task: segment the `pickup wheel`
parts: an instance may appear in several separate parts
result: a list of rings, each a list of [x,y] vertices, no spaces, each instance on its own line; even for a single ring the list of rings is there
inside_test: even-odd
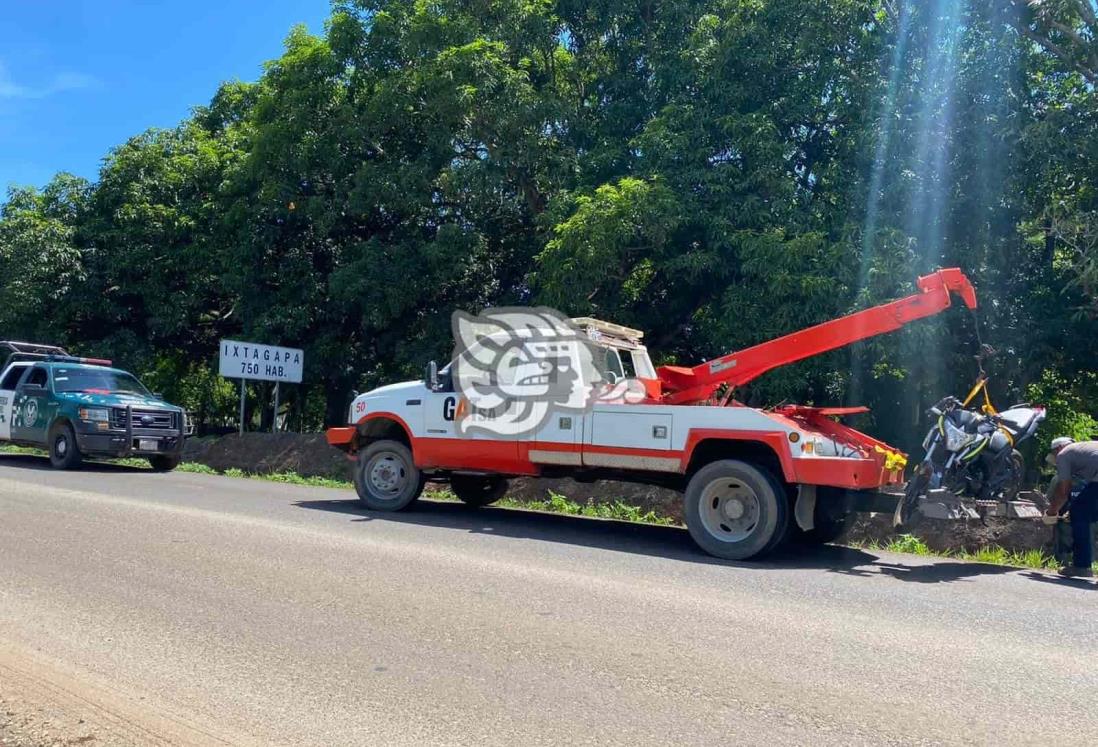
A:
[[[504,478],[497,476],[453,475],[450,481],[450,487],[453,493],[465,504],[472,507],[481,507],[489,505],[502,498],[508,487],[508,481]]]
[[[779,482],[766,470],[750,463],[737,460],[720,460],[702,467],[689,481],[684,496],[684,511],[688,530],[696,543],[709,554],[725,559],[742,560],[761,555],[778,547],[789,532],[789,501]]]
[[[149,462],[153,471],[158,472],[169,472],[178,467],[181,461],[180,456],[164,455],[149,456]]]
[[[371,444],[359,454],[354,473],[354,484],[360,500],[368,509],[382,511],[399,511],[410,507],[422,492],[425,482],[422,473],[415,467],[410,450],[401,442],[389,440],[379,440]]]
[[[58,469],[75,469],[81,464],[82,458],[72,426],[67,423],[62,423],[52,427],[49,433],[48,450],[51,466]]]

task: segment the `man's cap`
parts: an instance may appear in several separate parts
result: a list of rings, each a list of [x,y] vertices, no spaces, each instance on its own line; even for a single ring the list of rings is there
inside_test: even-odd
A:
[[[1075,442],[1074,438],[1063,436],[1062,437],[1058,437],[1052,440],[1050,444],[1050,451],[1056,451]]]

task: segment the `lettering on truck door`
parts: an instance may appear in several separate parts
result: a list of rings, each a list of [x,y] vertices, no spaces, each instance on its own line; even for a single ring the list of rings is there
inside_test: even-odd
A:
[[[14,400],[11,436],[13,440],[30,443],[41,444],[46,443],[46,428],[49,421],[48,406],[48,372],[44,366],[38,365],[31,368],[17,388]]]
[[[0,440],[11,440],[11,426],[13,417],[17,386],[30,364],[16,364],[9,368],[0,380]]]

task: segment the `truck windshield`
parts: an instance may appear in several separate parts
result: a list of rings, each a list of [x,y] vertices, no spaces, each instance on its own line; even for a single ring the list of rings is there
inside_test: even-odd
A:
[[[56,392],[118,393],[148,395],[148,391],[135,377],[126,373],[104,369],[78,369],[56,368],[53,374],[54,387]]]

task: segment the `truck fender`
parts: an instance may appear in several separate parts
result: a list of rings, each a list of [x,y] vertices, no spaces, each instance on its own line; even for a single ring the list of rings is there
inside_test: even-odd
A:
[[[737,444],[742,447],[763,448],[772,455],[777,469],[775,477],[783,479],[788,483],[795,483],[795,471],[787,433],[783,431],[753,431],[738,429],[712,428],[690,429],[683,454],[682,471],[687,472],[694,463],[695,457],[699,452],[699,447],[705,447],[707,442],[722,442],[730,444]],[[732,458],[748,459],[748,456],[732,454]]]

